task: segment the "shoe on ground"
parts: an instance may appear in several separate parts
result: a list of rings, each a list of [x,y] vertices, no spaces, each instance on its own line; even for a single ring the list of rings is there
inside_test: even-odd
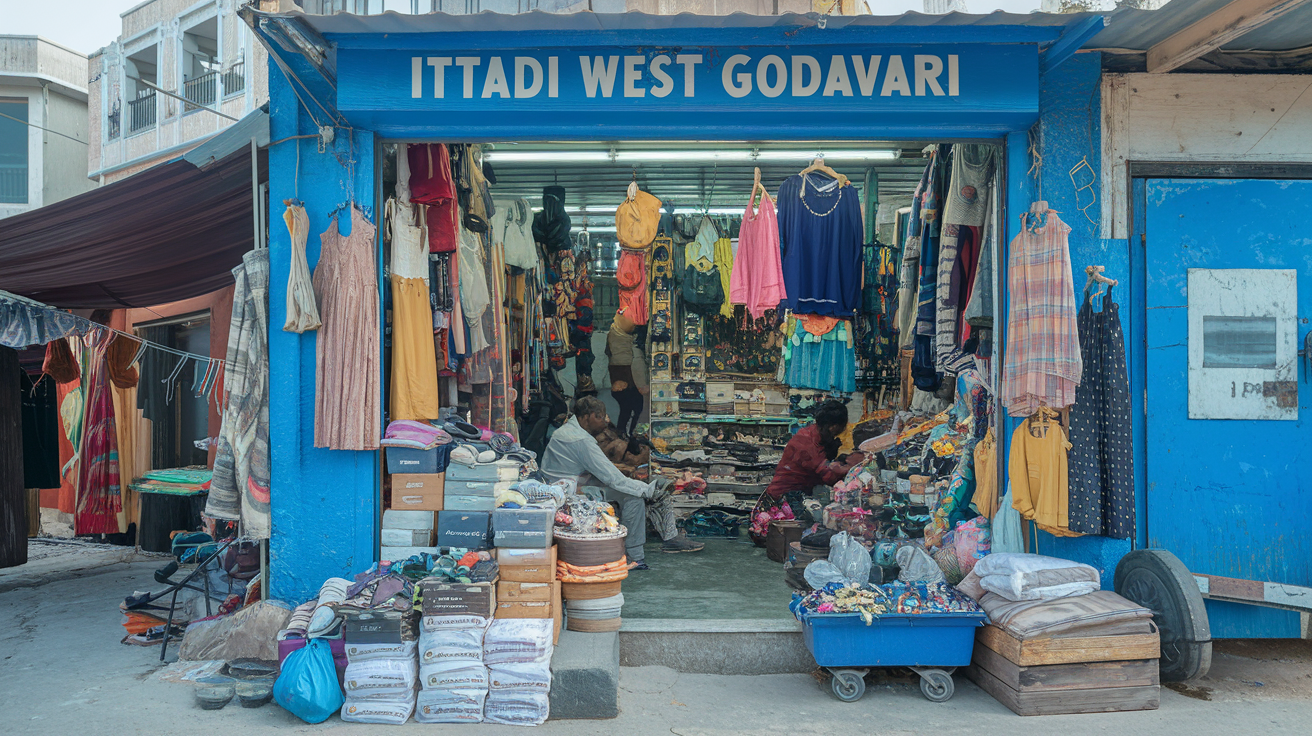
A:
[[[630,571],[643,571],[652,569],[643,561],[639,561],[637,562],[630,562],[627,568]]]
[[[704,543],[696,542],[689,540],[685,534],[681,532],[675,537],[662,543],[661,551],[667,553],[698,552],[704,550]]]

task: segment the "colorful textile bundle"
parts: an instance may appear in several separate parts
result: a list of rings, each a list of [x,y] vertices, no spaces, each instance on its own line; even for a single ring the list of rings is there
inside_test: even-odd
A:
[[[944,583],[906,582],[896,581],[885,585],[831,583],[804,596],[796,593],[790,607],[797,620],[802,620],[803,614],[860,614],[865,624],[870,625],[875,617],[885,614],[907,614],[911,615],[974,612],[981,610],[976,602],[950,585]]]
[[[562,582],[571,583],[601,583],[622,581],[628,577],[628,558],[623,556],[620,560],[602,565],[588,566],[577,566],[561,561],[557,561],[557,579]]]
[[[451,435],[441,428],[432,425],[426,422],[411,420],[397,420],[389,423],[384,434],[384,438],[380,444],[385,447],[393,447],[410,448],[424,450],[451,443],[452,439]]]

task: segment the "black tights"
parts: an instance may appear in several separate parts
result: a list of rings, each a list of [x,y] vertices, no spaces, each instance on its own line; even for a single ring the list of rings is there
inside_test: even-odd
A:
[[[644,399],[642,394],[634,385],[629,385],[622,391],[612,393],[613,397],[620,406],[619,416],[616,422],[617,431],[624,437],[631,437],[637,426],[644,407]]]

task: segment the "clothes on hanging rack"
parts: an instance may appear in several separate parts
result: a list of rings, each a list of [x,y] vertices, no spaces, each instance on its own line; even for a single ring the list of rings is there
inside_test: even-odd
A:
[[[1065,428],[1060,424],[1060,414],[1054,409],[1042,407],[1014,429],[1011,441],[1008,469],[1014,506],[1024,519],[1034,521],[1039,528],[1056,536],[1080,536],[1070,529],[1068,472],[1067,454],[1071,447]]]
[[[1112,299],[1112,285],[1102,296],[1101,310],[1097,309],[1090,294],[1097,282],[1091,280],[1085,289],[1083,305],[1078,316],[1078,334],[1084,369],[1070,413],[1069,500],[1070,527],[1073,531],[1122,539],[1131,537],[1134,533],[1136,516],[1133,481],[1134,474],[1131,407],[1126,357],[1118,306]]]
[[[750,201],[744,213],[735,263],[729,281],[729,301],[733,304],[743,304],[753,319],[759,319],[768,310],[776,309],[787,296],[781,264],[778,224],[774,202],[765,195],[754,213]]]
[[[862,227],[859,196],[855,189],[819,173],[789,176],[781,185],[777,197],[782,269],[786,292],[784,304],[794,312],[850,317],[860,309]]]
[[[1009,246],[1008,282],[1009,286],[1008,339],[1001,391],[1002,401],[1012,416],[1028,416],[1041,407],[1064,408],[1074,403],[1076,387],[1082,377],[1082,361],[1076,321],[1076,309],[1067,236],[1071,230],[1044,201],[1037,201],[1022,218],[1022,227]]]

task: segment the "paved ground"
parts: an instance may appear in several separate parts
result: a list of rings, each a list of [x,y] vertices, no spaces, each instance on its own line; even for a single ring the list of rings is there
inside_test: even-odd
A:
[[[1030,718],[1018,718],[962,678],[953,701],[939,706],[924,700],[912,682],[891,677],[872,683],[864,700],[854,704],[839,703],[810,675],[727,677],[680,674],[664,668],[625,668],[622,672],[621,716],[618,720],[549,722],[542,734],[700,736],[743,733],[800,736],[811,734],[996,734],[1081,736],[1085,734],[1307,734],[1312,720],[1312,646],[1307,642],[1238,642],[1220,648],[1211,675],[1185,694],[1163,689],[1160,710],[1152,712]],[[157,650],[123,645],[117,604],[128,592],[155,587],[149,576],[162,562],[153,559],[83,569],[78,577],[43,576],[49,582],[0,592],[0,713],[5,714],[0,733],[83,736],[178,733],[280,733],[387,734],[397,727],[345,724],[334,718],[318,726],[305,725],[275,705],[247,711],[233,705],[213,713],[194,707],[190,686],[161,681]],[[411,723],[402,728],[407,732],[485,735],[526,733],[518,728],[485,726],[438,727]],[[11,579],[18,573],[12,569],[0,576]]]

